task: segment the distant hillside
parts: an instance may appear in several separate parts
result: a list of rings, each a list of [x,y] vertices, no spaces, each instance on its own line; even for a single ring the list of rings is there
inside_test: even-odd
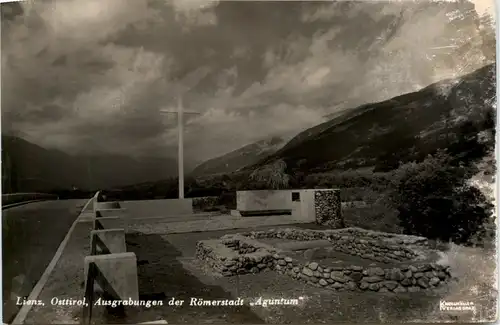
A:
[[[235,197],[227,191],[254,188],[248,175],[256,169],[280,160],[286,162],[286,171],[294,182],[294,187],[309,187],[322,186],[322,180],[346,182],[341,186],[350,188],[342,191],[345,200],[362,199],[366,193],[366,182],[370,181],[373,187],[384,186],[388,172],[398,167],[401,162],[420,160],[442,148],[448,148],[451,155],[463,162],[481,163],[494,147],[495,113],[495,65],[488,65],[468,75],[452,80],[445,80],[431,85],[419,91],[402,95],[383,102],[363,105],[337,114],[331,120],[302,132],[286,144],[277,150],[256,163],[242,168],[237,168],[256,157],[255,153],[260,146],[253,144],[200,165],[197,169],[198,174],[204,171],[212,174],[186,178],[186,197],[221,196],[224,203],[234,207]],[[130,199],[164,197],[177,197],[177,182],[171,179],[162,182],[154,181],[121,188],[117,197]],[[340,176],[335,180],[326,178],[336,174]],[[239,165],[229,165],[229,161],[237,161]],[[364,177],[368,172],[371,178]]]
[[[286,143],[284,139],[280,137],[272,137],[274,138],[259,141],[248,145],[219,157],[211,159],[201,164],[194,169],[191,174],[194,176],[200,176],[224,173],[230,173],[246,166],[251,165],[268,156],[274,153],[282,147]]]
[[[338,169],[373,167],[377,170],[386,170],[397,167],[399,162],[417,159],[440,148],[453,148],[462,155],[475,148],[467,148],[467,141],[485,135],[483,131],[494,131],[495,101],[495,64],[490,64],[468,75],[452,80],[445,80],[431,85],[419,91],[399,96],[383,102],[365,105],[346,111],[346,113],[331,120],[302,132],[274,154],[247,168],[249,170],[282,159],[287,163],[287,170],[296,169],[311,172],[317,172]],[[490,132],[485,132],[491,146],[493,140]]]
[[[176,175],[176,161],[162,158],[143,158],[137,159],[125,156],[113,155],[89,156],[73,156],[57,150],[46,149],[17,137],[2,135],[2,188],[4,193],[13,192],[38,191],[48,190],[56,188],[70,189],[74,187],[85,189],[105,188],[143,182],[161,180]]]

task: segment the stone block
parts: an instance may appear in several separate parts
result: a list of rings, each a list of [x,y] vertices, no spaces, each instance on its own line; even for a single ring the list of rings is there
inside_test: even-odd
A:
[[[253,191],[237,191],[237,210],[242,212],[251,211],[285,210],[292,211],[292,202],[291,191],[287,190],[257,190]]]
[[[126,300],[131,299],[135,301],[139,300],[139,295],[137,269],[137,259],[135,254],[131,252],[126,253],[108,254],[104,255],[86,256],[84,262],[84,272],[86,281],[89,280],[88,274],[92,264],[96,274],[93,274],[95,281],[94,283],[105,292],[118,300]]]
[[[292,200],[292,215],[295,220],[306,222],[315,222],[314,196],[314,189],[309,189],[307,190],[295,190],[291,191],[290,195]]]
[[[91,230],[91,246],[93,250],[91,255],[100,254],[109,254],[122,253],[126,252],[125,230],[121,228],[114,229],[109,229]]]
[[[329,226],[335,229],[346,227],[344,221],[341,211],[341,205],[340,190],[336,189],[332,189],[330,190],[315,190],[314,195],[314,204],[316,219],[316,223]]]

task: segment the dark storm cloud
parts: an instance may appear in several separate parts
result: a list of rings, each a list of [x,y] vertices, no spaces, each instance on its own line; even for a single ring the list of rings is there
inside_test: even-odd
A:
[[[134,154],[165,152],[168,146],[175,155],[175,116],[161,115],[159,109],[175,109],[178,94],[182,94],[186,109],[201,112],[200,116],[188,119],[186,153],[193,159],[206,159],[270,135],[290,135],[323,121],[323,116],[340,109],[387,98],[418,89],[440,79],[469,72],[485,64],[478,27],[462,18],[468,9],[465,4],[448,4],[405,2],[259,2],[187,0],[170,1],[156,0],[113,0],[61,1],[25,2],[22,8],[2,22],[2,123],[5,130],[22,132],[27,138],[42,145],[76,151],[112,151]],[[456,44],[468,50],[457,55],[435,48]]]

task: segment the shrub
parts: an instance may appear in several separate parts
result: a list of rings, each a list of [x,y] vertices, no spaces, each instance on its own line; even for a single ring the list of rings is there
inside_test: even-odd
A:
[[[398,217],[405,233],[459,243],[467,243],[472,236],[481,230],[490,217],[492,206],[478,189],[467,184],[467,181],[474,172],[470,166],[466,168],[462,165],[455,163],[451,157],[444,151],[439,151],[434,156],[429,156],[421,163],[408,163],[403,165],[393,173],[393,185],[391,199],[398,212]]]
[[[401,229],[398,223],[398,217],[397,212],[389,206],[378,202],[364,207],[359,207],[353,208],[348,206],[343,208],[342,212],[345,222],[348,227],[358,227],[378,231],[396,233],[402,233]]]
[[[196,197],[192,199],[193,208],[197,210],[206,211],[206,212],[213,211],[217,211],[217,206],[219,205],[220,201],[220,197],[218,196],[209,196],[205,197]]]
[[[289,188],[290,182],[290,176],[286,172],[286,163],[282,160],[278,160],[272,164],[264,166],[256,170],[250,174],[250,181],[255,189],[285,189]]]

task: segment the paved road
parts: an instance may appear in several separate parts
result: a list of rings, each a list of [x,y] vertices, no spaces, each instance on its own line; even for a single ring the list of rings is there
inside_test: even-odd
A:
[[[11,322],[20,307],[14,304],[16,297],[27,297],[52,259],[58,247],[87,200],[58,200],[32,203],[8,209],[2,211],[2,220],[3,230],[2,234],[3,266],[2,272],[3,280],[3,322]]]

